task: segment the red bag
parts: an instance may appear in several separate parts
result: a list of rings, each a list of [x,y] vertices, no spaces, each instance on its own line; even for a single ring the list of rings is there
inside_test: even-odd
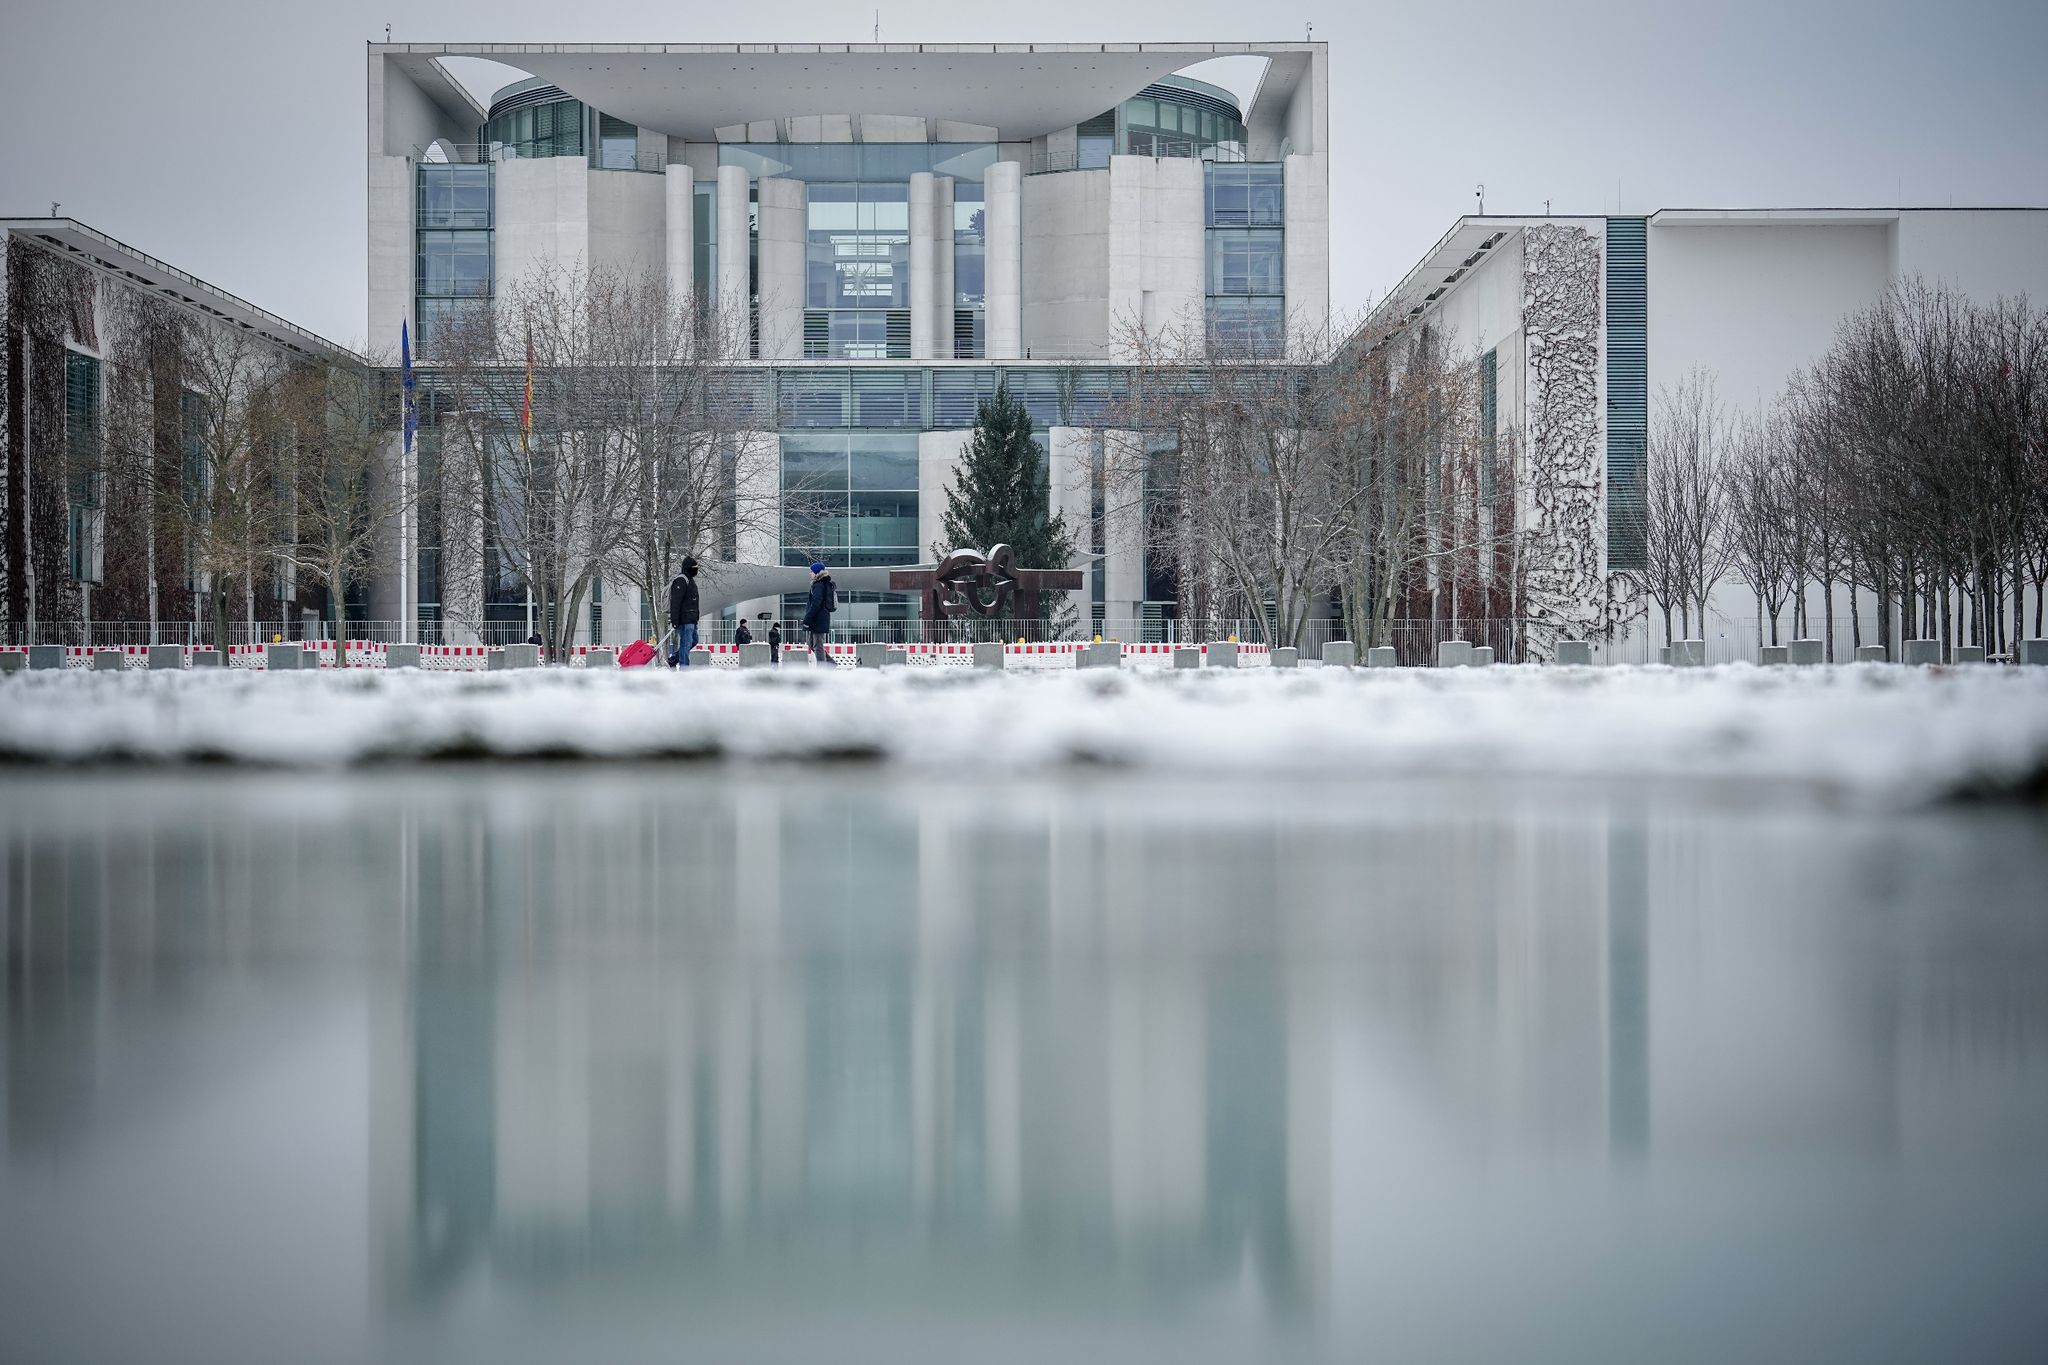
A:
[[[656,658],[656,651],[653,645],[642,639],[637,639],[624,646],[618,657],[618,667],[634,667],[648,664]]]

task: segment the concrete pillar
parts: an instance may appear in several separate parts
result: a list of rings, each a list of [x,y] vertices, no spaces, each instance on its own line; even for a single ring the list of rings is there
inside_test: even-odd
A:
[[[929,360],[936,356],[936,253],[935,176],[929,172],[916,172],[911,175],[908,188],[910,345],[912,359]]]
[[[126,657],[120,649],[102,649],[94,652],[92,659],[92,671],[124,671],[126,667]]]
[[[694,170],[686,164],[670,164],[665,169],[665,255],[667,285],[672,308],[680,309],[689,299],[694,289],[695,247],[694,192]]]
[[[1474,646],[1471,651],[1469,666],[1476,667],[1487,667],[1492,665],[1494,661],[1494,652],[1492,647],[1482,646]]]
[[[2016,655],[2018,663],[2024,666],[2048,666],[2048,639],[2031,639],[2020,642]]]
[[[1468,667],[1472,662],[1473,647],[1470,642],[1460,640],[1440,641],[1436,649],[1436,667]]]
[[[886,664],[887,649],[886,644],[879,642],[860,642],[855,645],[855,666],[860,669],[881,668]]]
[[[1349,668],[1356,665],[1356,648],[1354,642],[1346,640],[1333,640],[1325,642],[1322,649],[1321,657],[1323,664],[1327,667],[1339,666]]]
[[[1670,663],[1676,667],[1700,667],[1705,665],[1705,640],[1681,640],[1673,643],[1670,656]]]
[[[387,671],[395,669],[419,669],[422,665],[422,647],[416,643],[398,643],[387,646],[385,652],[385,666]]]
[[[1760,650],[1760,664],[1764,666],[1783,666],[1789,663],[1789,648],[1785,646],[1763,646]]]
[[[739,563],[766,565],[780,564],[782,512],[782,455],[779,435],[773,432],[748,432],[736,437],[736,465],[732,479],[735,492],[735,557]],[[780,597],[772,595],[735,603],[736,615],[752,620],[764,612],[779,615]],[[921,495],[920,509],[927,498]]]
[[[955,181],[951,176],[936,176],[934,186],[933,207],[934,229],[934,345],[936,359],[951,359],[954,355],[954,319],[956,288],[955,261]]]
[[[1269,658],[1270,667],[1290,669],[1299,667],[1299,649],[1295,647],[1278,647],[1271,650]]]
[[[1941,648],[1939,639],[1911,639],[1903,642],[1903,662],[1908,665],[1923,666],[1940,664],[1941,660]]]
[[[1959,645],[1952,648],[1952,660],[1956,665],[1981,664],[1986,661],[1986,648],[1980,645],[1972,646]]]
[[[766,668],[772,665],[772,647],[764,642],[752,642],[740,646],[737,652],[738,666],[742,669]]]
[[[61,645],[38,644],[29,646],[28,651],[29,666],[31,670],[63,669],[65,665],[65,647]]]
[[[758,304],[759,358],[794,361],[803,357],[803,323],[806,271],[807,200],[805,183],[792,177],[777,176],[761,178],[756,185],[758,228]]]
[[[1789,661],[1792,665],[1803,666],[1821,665],[1824,661],[1824,642],[1818,639],[1793,640],[1787,647],[1789,652]]]
[[[999,641],[980,641],[973,644],[973,666],[978,669],[993,669],[1001,672],[1005,667],[1004,645]]]
[[[270,643],[265,648],[265,666],[268,671],[295,670],[304,667],[305,650],[297,643]]]
[[[1017,161],[999,161],[988,167],[984,177],[985,350],[989,359],[1016,359],[1022,356],[1021,326],[1022,308],[1022,167]]]
[[[1391,668],[1399,666],[1398,652],[1393,646],[1380,646],[1367,649],[1366,664],[1367,668]]]
[[[1857,648],[1856,659],[1858,663],[1887,663],[1887,651],[1883,645],[1867,645]]]
[[[921,431],[918,436],[918,556],[941,555],[945,552],[933,548],[944,539],[945,493],[955,482],[961,461],[972,435],[970,430]],[[946,550],[963,547],[946,546]]]
[[[1172,665],[1175,670],[1188,669],[1199,669],[1201,665],[1201,650],[1195,646],[1177,646],[1172,651]]]
[[[212,649],[194,649],[190,656],[190,665],[194,668],[220,668],[225,666],[224,657],[220,651]]]
[[[1206,666],[1212,668],[1226,668],[1235,669],[1238,665],[1236,642],[1210,642],[1206,647]]]
[[[180,646],[159,644],[149,646],[147,654],[147,663],[151,671],[166,670],[181,670],[186,666],[184,650]]]
[[[1092,542],[1094,459],[1096,432],[1070,427],[1053,427],[1047,432],[1048,478],[1051,512],[1065,516],[1065,524],[1078,552],[1085,553]],[[1065,595],[1079,613],[1084,628],[1091,614],[1093,576],[1104,573],[1104,565],[1098,560],[1084,568],[1084,587]]]
[[[1561,640],[1557,643],[1555,662],[1562,665],[1590,665],[1592,661],[1591,643],[1583,640]]]
[[[747,312],[751,294],[750,285],[749,177],[742,167],[721,165],[717,172],[715,207],[717,223],[716,251],[717,309],[725,316],[735,335],[746,336]]]

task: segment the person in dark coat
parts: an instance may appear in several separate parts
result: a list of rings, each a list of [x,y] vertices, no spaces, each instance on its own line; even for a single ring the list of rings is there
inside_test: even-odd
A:
[[[734,644],[743,646],[753,642],[752,633],[745,619],[743,618],[738,621],[734,635]]]
[[[831,662],[826,653],[825,638],[831,627],[831,617],[836,608],[836,588],[824,562],[816,561],[810,566],[812,577],[808,600],[801,624],[807,633],[808,645],[816,663],[830,667]]]
[[[694,557],[686,556],[682,562],[681,571],[669,586],[668,615],[677,636],[676,648],[670,659],[671,666],[689,666],[691,652],[697,642],[700,597],[696,579],[699,566]]]
[[[771,650],[770,660],[771,664],[779,665],[783,641],[782,633],[779,621],[775,621],[770,624],[768,635],[768,643]]]

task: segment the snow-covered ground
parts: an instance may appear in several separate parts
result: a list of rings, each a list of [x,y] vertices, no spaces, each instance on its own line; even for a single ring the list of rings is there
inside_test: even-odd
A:
[[[823,673],[799,666],[755,673],[555,670],[468,675],[421,673],[28,673],[0,679],[0,759],[18,762],[235,761],[296,767],[446,757],[726,758],[733,761],[871,759],[946,771],[990,771],[1089,763],[1209,773],[1393,776],[1444,774],[1538,778],[1747,780],[1809,784],[1883,801],[1924,799],[1960,789],[2037,781],[2048,761],[2048,670],[1983,667],[1935,670],[1868,665],[1792,670],[1736,666],[1699,670],[1627,667],[1015,675],[901,669]]]

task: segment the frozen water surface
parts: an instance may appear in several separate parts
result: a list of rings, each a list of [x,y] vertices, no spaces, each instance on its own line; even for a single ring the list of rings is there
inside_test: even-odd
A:
[[[272,766],[17,763],[0,769],[0,1360],[69,1361],[2012,1361],[2048,1341],[2048,825],[2037,806],[1926,800],[1956,784],[2016,783],[2038,767],[2048,706],[2031,676],[1870,669],[1792,675],[1747,670],[1206,677],[31,677],[0,680],[0,746],[19,759],[232,757]],[[711,754],[719,761],[354,763],[354,759],[473,754]]]

